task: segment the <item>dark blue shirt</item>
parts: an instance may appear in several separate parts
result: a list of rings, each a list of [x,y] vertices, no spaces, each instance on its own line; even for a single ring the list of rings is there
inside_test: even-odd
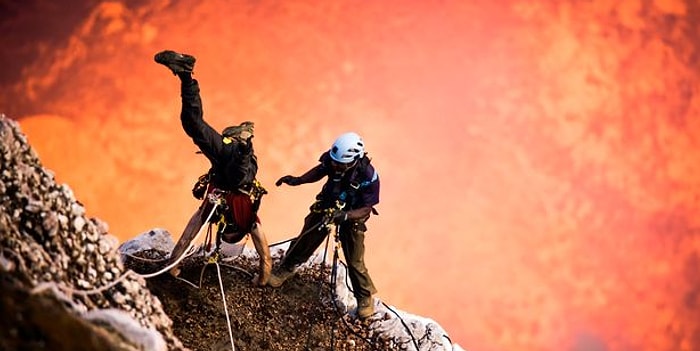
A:
[[[359,160],[355,166],[341,173],[335,172],[331,164],[332,161],[328,152],[324,152],[319,159],[321,163],[321,168],[328,178],[321,191],[316,198],[322,201],[325,207],[334,206],[337,199],[346,203],[345,210],[351,210],[369,206],[373,206],[379,203],[380,181],[377,173],[367,157]]]

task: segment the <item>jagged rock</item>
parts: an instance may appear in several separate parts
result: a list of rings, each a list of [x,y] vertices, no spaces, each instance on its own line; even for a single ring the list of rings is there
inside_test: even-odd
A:
[[[122,261],[126,261],[128,256],[141,252],[147,249],[154,250],[163,253],[171,252],[175,245],[171,235],[166,230],[159,228],[154,228],[153,230],[141,234],[136,237],[121,244],[118,249],[121,255]]]
[[[103,309],[101,310],[92,310],[83,314],[82,317],[94,323],[99,325],[103,324],[116,331],[121,335],[125,336],[127,339],[136,344],[139,349],[154,351],[167,351],[167,346],[161,335],[152,329],[145,329],[140,325],[129,315],[123,311],[115,309]]]
[[[118,344],[98,349],[141,349],[144,340],[130,339],[133,335],[158,333],[171,350],[186,349],[172,331],[172,321],[162,311],[160,303],[147,289],[143,278],[124,269],[111,236],[106,233],[106,227],[101,221],[85,217],[85,209],[74,197],[69,187],[55,182],[53,173],[46,171],[16,122],[0,114],[0,172],[1,184],[0,206],[3,210],[0,214],[0,247],[2,251],[2,273],[4,281],[15,288],[29,290],[32,303],[27,309],[32,310],[63,295],[69,298],[60,320],[72,321],[65,324],[79,325],[93,334],[101,334],[100,340],[121,340]],[[45,329],[47,323],[38,323],[29,329],[42,329],[33,337],[12,335],[14,329],[0,328],[0,339],[41,344],[52,350],[69,349],[62,336],[63,331],[57,326]],[[141,331],[122,335],[123,329],[105,328],[104,323],[90,323],[90,319],[80,316],[100,316],[99,310],[122,311],[131,318]],[[6,290],[2,289],[3,301],[12,301]],[[54,305],[52,311],[61,315],[61,309]],[[122,299],[112,298],[117,292]],[[18,315],[26,313],[18,308]],[[26,321],[32,318],[20,318]]]
[[[19,279],[8,272],[2,271],[0,275],[0,308],[3,312],[3,316],[0,320],[0,350],[92,350],[133,351],[142,350],[116,332],[111,332],[106,328],[92,323],[81,317],[80,313],[65,306],[73,304],[71,300],[60,293],[56,294],[32,294],[28,286]]]

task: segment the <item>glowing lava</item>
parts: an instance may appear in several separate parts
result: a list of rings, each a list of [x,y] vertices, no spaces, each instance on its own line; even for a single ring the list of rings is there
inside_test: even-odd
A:
[[[184,51],[197,56],[196,77],[202,85],[206,118],[218,128],[247,119],[256,121],[256,145],[261,167],[260,179],[269,189],[260,214],[271,242],[295,236],[318,187],[276,188],[272,184],[281,174],[299,174],[311,167],[337,134],[351,129],[363,135],[382,179],[382,201],[368,231],[368,265],[383,299],[397,307],[434,318],[467,350],[700,350],[700,266],[699,203],[700,86],[696,64],[700,49],[700,7],[692,1],[504,1],[236,2],[219,0],[203,2],[161,2],[131,7],[119,2],[102,2],[81,22],[68,40],[54,42],[10,84],[1,85],[0,104],[20,122],[46,166],[55,170],[58,180],[69,184],[90,213],[108,222],[113,232],[123,240],[157,226],[178,234],[197,205],[188,190],[207,165],[179,126],[179,81],[151,59],[161,48]]]

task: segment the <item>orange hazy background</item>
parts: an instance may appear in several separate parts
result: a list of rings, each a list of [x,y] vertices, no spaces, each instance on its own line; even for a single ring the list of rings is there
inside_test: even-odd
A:
[[[58,181],[69,185],[90,214],[107,222],[111,232],[124,241],[157,226],[178,235],[198,203],[190,195],[191,186],[208,165],[179,125],[179,80],[151,59],[162,48],[186,52],[197,56],[195,76],[201,84],[206,118],[217,129],[249,119],[256,122],[255,144],[260,164],[259,178],[269,191],[260,210],[263,224],[271,243],[295,236],[320,184],[275,188],[273,182],[284,174],[298,175],[311,168],[337,135],[352,129],[362,135],[383,183],[378,215],[369,221],[366,262],[385,303],[435,319],[464,349],[485,351],[540,350],[602,351],[607,350],[700,350],[700,341],[700,111],[700,4],[692,0],[566,1],[551,0],[335,1],[87,1],[57,2],[30,0],[1,6],[0,111],[17,120],[46,167],[54,171]]]

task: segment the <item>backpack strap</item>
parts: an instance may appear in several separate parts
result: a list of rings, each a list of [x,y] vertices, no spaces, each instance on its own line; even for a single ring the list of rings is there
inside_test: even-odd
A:
[[[338,199],[343,202],[352,204],[358,191],[369,186],[378,179],[378,174],[376,168],[369,179],[363,179],[365,176],[366,170],[371,161],[370,157],[366,156],[360,159],[358,164],[351,175],[349,182],[349,188],[346,190],[340,193]]]

